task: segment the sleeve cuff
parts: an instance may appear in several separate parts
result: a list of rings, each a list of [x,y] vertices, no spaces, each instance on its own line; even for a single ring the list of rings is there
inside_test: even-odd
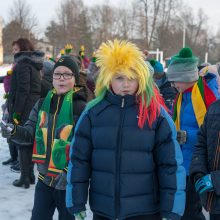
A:
[[[86,209],[85,205],[78,205],[80,206],[67,207],[68,212],[72,215],[74,216],[74,214],[84,211],[86,211]]]

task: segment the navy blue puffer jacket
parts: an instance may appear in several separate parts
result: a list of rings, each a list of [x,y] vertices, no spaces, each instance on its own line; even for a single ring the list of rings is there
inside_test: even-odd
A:
[[[210,192],[205,192],[200,195],[201,201],[205,209],[212,214],[220,215],[220,143],[220,100],[218,100],[211,105],[208,110],[204,119],[203,125],[200,128],[198,135],[198,140],[195,146],[195,150],[193,154],[193,157],[190,169],[190,174],[193,180],[197,180],[196,176],[202,175],[211,174],[212,184],[213,182],[214,191]]]
[[[147,215],[160,212],[162,216],[174,220],[180,218],[184,211],[185,203],[185,171],[182,165],[182,156],[179,145],[176,140],[176,132],[172,120],[165,111],[161,107],[161,113],[150,129],[147,122],[142,130],[138,126],[138,107],[135,97],[128,95],[123,97],[107,92],[105,99],[89,110],[84,112],[81,116],[75,130],[75,136],[72,142],[70,156],[71,156],[68,169],[67,202],[67,207],[72,214],[85,210],[89,187],[89,201],[91,210],[96,214],[112,219],[124,219],[132,216]]]

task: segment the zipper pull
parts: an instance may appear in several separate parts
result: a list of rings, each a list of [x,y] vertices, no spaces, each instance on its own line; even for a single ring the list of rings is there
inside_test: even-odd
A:
[[[124,108],[124,98],[122,98],[121,108]]]

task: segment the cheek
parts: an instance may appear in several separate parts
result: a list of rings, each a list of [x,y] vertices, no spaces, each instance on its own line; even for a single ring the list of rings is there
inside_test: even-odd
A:
[[[75,80],[73,80],[69,82],[68,85],[69,87],[73,88],[75,84]]]
[[[138,88],[138,82],[134,82],[132,85],[133,90],[135,90],[135,92]]]
[[[120,82],[116,82],[112,83],[111,87],[115,93],[116,92],[119,91],[121,87]]]

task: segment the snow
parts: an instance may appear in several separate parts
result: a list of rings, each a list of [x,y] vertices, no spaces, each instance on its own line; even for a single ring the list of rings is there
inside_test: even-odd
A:
[[[12,65],[8,64],[3,64],[5,65],[0,66],[0,76],[3,76],[7,74],[7,71],[11,69]]]

